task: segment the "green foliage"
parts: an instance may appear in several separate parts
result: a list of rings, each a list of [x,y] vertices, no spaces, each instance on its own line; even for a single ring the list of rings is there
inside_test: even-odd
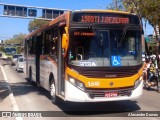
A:
[[[4,51],[4,46],[0,46],[0,51]]]
[[[17,47],[17,54],[21,54],[22,50],[21,52],[21,47]]]
[[[23,40],[26,35],[27,34],[23,34],[21,33],[17,35],[12,36],[14,37],[13,38],[5,40],[4,43],[7,44],[13,44],[11,43],[21,44],[22,45],[23,44]]]
[[[123,4],[125,7],[127,11],[137,13],[140,17],[140,18],[142,17],[148,20],[150,24],[154,27],[157,25],[160,25],[160,0],[123,0]]]
[[[40,28],[48,23],[49,21],[37,19],[33,19],[35,20],[32,20],[29,22],[28,29],[29,32],[32,32]]]
[[[154,28],[155,26],[160,24],[160,0],[140,0],[144,3],[140,5],[140,7],[141,11],[140,11],[143,17],[145,17]]]
[[[157,52],[159,49],[159,44],[157,32],[156,27],[158,25],[160,25],[160,0],[123,0],[123,3],[127,11],[137,13],[139,15],[140,19],[143,18],[148,21],[151,26],[152,24],[152,26],[154,29],[156,36]]]
[[[134,13],[132,12],[139,14],[139,9],[140,1],[142,0],[123,0],[123,4],[126,10],[127,11],[131,13]]]

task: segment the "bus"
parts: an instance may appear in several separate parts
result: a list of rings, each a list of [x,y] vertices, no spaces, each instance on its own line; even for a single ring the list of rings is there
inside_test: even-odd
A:
[[[9,58],[10,60],[12,58],[14,54],[21,54],[23,50],[21,44],[17,43],[5,43],[4,46],[3,57],[1,58],[5,59]]]
[[[11,55],[16,54],[16,50],[17,51],[15,47],[6,47],[5,46],[4,51],[6,54],[7,55]]]
[[[2,51],[1,52],[2,55],[1,55],[0,59],[7,60],[8,58],[8,60],[12,58],[12,55],[16,53],[16,48],[12,47],[4,47],[4,50]]]
[[[49,91],[51,98],[51,102],[56,104],[59,98],[65,101],[78,102],[99,102],[110,101],[133,100],[139,99],[143,92],[143,79],[142,75],[143,71],[142,54],[142,27],[138,16],[124,11],[104,10],[78,10],[74,11],[67,11],[41,28],[27,35],[24,39],[25,43],[24,47],[25,51],[24,55],[26,59],[25,66],[26,73],[30,81],[33,82]]]

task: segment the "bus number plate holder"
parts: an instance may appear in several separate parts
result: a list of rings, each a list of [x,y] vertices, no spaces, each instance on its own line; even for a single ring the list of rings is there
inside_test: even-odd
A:
[[[109,97],[107,98],[112,97],[117,97],[118,96],[118,92],[106,92],[105,95],[105,97]]]

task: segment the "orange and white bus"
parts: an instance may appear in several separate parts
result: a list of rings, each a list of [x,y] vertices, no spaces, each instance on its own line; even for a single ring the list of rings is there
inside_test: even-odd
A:
[[[111,101],[130,100],[137,99],[142,93],[143,88],[142,73],[143,69],[142,56],[142,28],[138,16],[126,12],[109,10],[81,10],[79,11],[68,11],[53,20],[43,27],[31,33],[25,37],[25,44],[26,72],[31,82],[35,82],[50,92],[52,103],[57,103],[57,96],[66,101],[83,102],[94,102]]]

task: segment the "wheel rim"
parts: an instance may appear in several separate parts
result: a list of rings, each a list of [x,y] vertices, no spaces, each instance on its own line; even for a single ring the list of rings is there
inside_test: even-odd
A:
[[[50,88],[50,93],[52,101],[55,101],[55,97],[56,95],[55,90],[56,92],[55,87],[54,83],[53,82]]]

